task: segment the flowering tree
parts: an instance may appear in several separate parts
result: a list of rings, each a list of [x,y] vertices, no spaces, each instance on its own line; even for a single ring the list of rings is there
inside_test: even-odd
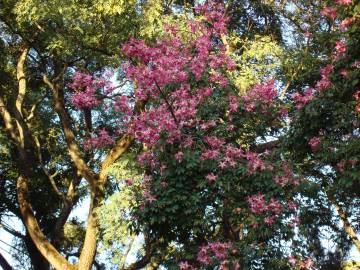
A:
[[[303,88],[302,94],[296,93],[291,96],[298,108],[292,113],[293,121],[290,132],[287,138],[294,160],[299,164],[299,168],[304,176],[308,179],[307,195],[315,199],[315,203],[306,207],[312,211],[312,217],[307,216],[308,223],[322,224],[320,227],[327,226],[333,227],[332,233],[338,237],[338,250],[347,250],[349,243],[354,245],[359,251],[359,240],[356,232],[359,228],[352,221],[358,218],[358,199],[359,194],[356,187],[359,179],[357,167],[358,157],[358,107],[359,67],[358,63],[359,55],[357,46],[359,39],[358,25],[359,21],[358,15],[359,3],[355,1],[336,1],[323,4],[321,12],[332,31],[331,36],[331,49],[328,54],[324,56],[323,66],[320,70],[319,79],[315,82]],[[329,260],[342,262],[345,256],[340,251],[329,256]],[[343,224],[343,230],[338,228],[339,219]],[[313,213],[320,213],[317,218]],[[319,206],[321,201],[324,206]],[[337,213],[334,218],[333,212]]]
[[[166,26],[164,35],[151,46],[146,45],[144,41],[133,39],[123,47],[123,53],[133,60],[122,67],[133,83],[134,95],[117,95],[115,89],[98,86],[97,79],[79,73],[73,78],[72,89],[82,89],[72,99],[74,105],[81,109],[89,108],[100,105],[100,97],[114,100],[113,106],[122,114],[121,129],[132,135],[143,150],[137,159],[145,172],[141,182],[127,181],[135,197],[132,213],[134,218],[133,227],[135,231],[143,232],[159,251],[176,246],[169,261],[185,269],[218,266],[225,268],[252,267],[257,264],[267,268],[279,265],[289,265],[287,254],[283,252],[283,241],[289,240],[299,222],[296,213],[297,206],[294,196],[302,181],[292,173],[291,165],[276,152],[272,152],[273,143],[267,143],[266,139],[271,136],[277,136],[284,125],[287,111],[280,100],[273,79],[253,87],[241,96],[230,78],[236,72],[236,65],[230,56],[226,45],[227,31],[223,5],[210,1],[196,8],[197,18],[187,20],[185,29],[170,24]],[[97,138],[92,140],[93,146],[112,144],[111,138],[103,130]],[[311,261],[304,262],[300,257],[295,259],[295,265],[310,267]]]
[[[207,1],[182,21],[169,20],[162,31],[152,29],[161,36],[151,42],[133,38],[123,46],[123,55],[128,61],[123,64],[120,72],[127,78],[122,85],[114,86],[111,82],[113,75],[102,72],[73,72],[72,61],[64,59],[79,49],[69,51],[61,58],[50,59],[42,77],[55,106],[43,105],[42,112],[57,114],[51,118],[57,127],[62,147],[54,149],[47,142],[47,147],[61,157],[66,150],[70,155],[63,161],[54,160],[54,167],[44,159],[37,133],[32,130],[31,113],[23,108],[27,85],[24,61],[35,53],[27,47],[21,51],[16,72],[18,87],[15,110],[11,110],[9,95],[0,95],[1,124],[13,144],[12,150],[19,155],[16,190],[21,214],[31,240],[44,258],[57,269],[91,269],[97,249],[98,229],[105,214],[107,191],[113,192],[111,179],[112,164],[129,152],[137,155],[130,178],[124,178],[120,186],[122,194],[118,199],[121,206],[120,221],[134,235],[144,235],[144,257],[129,266],[124,258],[120,269],[140,269],[151,263],[155,268],[160,264],[170,269],[309,269],[325,265],[319,235],[324,225],[332,228],[339,240],[338,247],[347,253],[345,241],[360,246],[352,220],[358,217],[358,190],[357,186],[359,89],[358,16],[359,4],[355,1],[291,1],[291,10],[312,6],[316,12],[301,15],[298,33],[305,47],[292,54],[300,56],[300,63],[294,72],[287,72],[286,60],[283,67],[286,80],[280,81],[269,77],[276,73],[276,64],[268,75],[266,68],[257,70],[249,80],[241,81],[245,59],[255,63],[259,58],[257,53],[248,53],[244,59],[233,53],[234,36],[227,29],[228,23],[236,19],[237,6],[249,5],[249,14],[267,6],[245,1],[228,1],[227,9],[219,2]],[[61,231],[77,199],[76,189],[87,189],[91,200],[86,232],[83,236],[83,248],[75,247],[80,258],[74,266],[67,260],[64,242],[43,230],[38,213],[42,202],[31,205],[35,192],[31,192],[33,181],[40,175],[42,181],[49,181],[64,206],[55,227],[57,232]],[[262,20],[256,21],[255,30],[250,32],[252,25],[232,26],[245,39],[261,31],[261,25],[278,38],[278,14],[269,20],[267,15],[277,9],[288,15],[283,1],[275,1]],[[75,175],[71,181],[57,186],[53,168],[60,168],[61,176]],[[51,20],[42,9],[41,16],[35,16],[35,24],[43,34],[42,23]],[[283,53],[277,46],[272,55],[260,53],[264,62],[276,62],[274,55]],[[56,55],[59,40],[55,37],[52,44],[44,46]],[[107,10],[102,0],[99,9],[110,15],[123,9]],[[321,16],[317,25],[308,25],[307,20],[313,20],[314,14]],[[88,33],[75,27],[73,36]],[[29,14],[20,10],[20,23]],[[342,231],[335,217],[339,217],[344,225]],[[307,64],[302,62],[302,55],[312,60]],[[94,45],[85,37],[85,47]],[[29,1],[30,12],[37,1]],[[85,24],[90,32],[94,25]],[[65,82],[71,73],[70,83]]]

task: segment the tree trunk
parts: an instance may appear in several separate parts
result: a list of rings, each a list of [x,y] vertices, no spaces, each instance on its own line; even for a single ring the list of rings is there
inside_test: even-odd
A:
[[[35,217],[31,206],[26,197],[28,189],[28,186],[26,177],[20,176],[17,181],[17,191],[18,201],[23,220],[29,234],[35,245],[39,251],[55,269],[60,270],[72,270],[76,269],[75,266],[71,265],[56,249],[48,240],[44,234],[39,226]]]
[[[42,255],[36,247],[29,234],[30,233],[27,233],[24,240],[27,250],[29,256],[31,261],[32,266],[34,270],[48,270],[49,268],[49,264],[48,262]]]

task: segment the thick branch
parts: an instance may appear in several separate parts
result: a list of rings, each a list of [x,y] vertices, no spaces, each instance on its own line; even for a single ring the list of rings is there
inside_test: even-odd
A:
[[[80,177],[78,177],[75,172],[73,179],[70,184],[64,201],[64,205],[54,227],[53,234],[53,238],[55,243],[57,243],[60,232],[67,220],[72,210],[75,203],[76,195],[76,189],[78,185],[80,182]]]
[[[121,268],[118,270],[138,270],[143,268],[151,262],[151,259],[154,252],[153,245],[149,244],[146,249],[145,254],[141,259],[135,262],[128,267],[126,268]]]
[[[65,108],[63,89],[57,84],[52,84],[45,74],[43,77],[44,81],[49,87],[53,92],[54,95],[55,109],[58,114],[61,121],[62,127],[67,144],[69,153],[74,164],[81,175],[86,179],[93,190],[95,190],[97,177],[95,173],[90,169],[86,163],[83,158],[80,150],[75,140],[75,136],[71,126],[70,116],[69,115]]]
[[[336,201],[336,200],[328,191],[327,194],[329,200],[333,205],[335,207],[336,211],[343,223],[344,229],[347,234],[352,242],[355,246],[360,253],[360,242],[359,238],[358,238],[355,230],[350,223],[348,217],[346,213]]]
[[[133,136],[129,135],[124,135],[116,144],[111,151],[110,151],[101,165],[101,170],[99,176],[99,181],[103,187],[106,183],[108,169],[129,147],[133,141],[134,140]],[[146,102],[147,101],[139,101],[135,103],[134,114],[138,113],[144,110]]]
[[[6,108],[5,103],[2,97],[0,95],[0,114],[3,120],[6,132],[7,132],[12,140],[17,143],[19,142],[19,139],[16,133],[15,129],[13,125],[11,116],[9,112]]]
[[[129,135],[124,135],[116,144],[106,157],[104,161],[102,162],[101,166],[101,170],[99,178],[102,185],[104,185],[105,184],[108,171],[108,169],[113,163],[115,161],[126,151],[133,141],[134,140],[133,136]]]
[[[18,83],[18,92],[17,97],[15,102],[14,115],[16,120],[16,124],[18,129],[19,135],[19,142],[22,148],[25,146],[25,138],[26,134],[25,133],[26,131],[25,122],[23,118],[22,111],[22,107],[26,92],[26,78],[24,69],[25,63],[29,49],[25,48],[26,49],[23,49],[21,54],[18,60],[17,65],[16,71]]]
[[[15,103],[15,105],[21,116],[22,114],[22,106],[26,92],[26,80],[24,68],[25,63],[29,49],[25,48],[26,49],[23,49],[21,54],[18,60],[17,67],[16,72],[17,70],[18,90],[18,94]]]
[[[256,145],[253,150],[254,151],[258,153],[262,153],[267,150],[271,150],[279,146],[281,142],[281,138],[280,138],[276,140],[275,140],[260,144]]]
[[[30,204],[26,198],[28,187],[27,179],[21,175],[17,181],[17,190],[19,207],[23,217],[23,220],[30,235],[34,243],[42,255],[53,265],[55,269],[60,270],[72,270],[76,269],[75,266],[71,265],[55,248],[47,239],[41,230],[33,213],[32,208]]]
[[[96,214],[94,210],[100,206],[101,201],[104,197],[100,194],[93,194],[91,203],[89,208],[89,212],[87,222],[87,227],[84,241],[80,256],[78,265],[78,269],[85,270],[90,270],[92,267],[96,253],[97,245],[97,232],[98,222]]]

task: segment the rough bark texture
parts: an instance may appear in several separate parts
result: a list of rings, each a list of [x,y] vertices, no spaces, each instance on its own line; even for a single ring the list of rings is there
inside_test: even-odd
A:
[[[26,195],[28,190],[27,178],[20,176],[17,182],[18,200],[23,219],[27,229],[33,241],[37,248],[44,257],[58,270],[72,270],[77,269],[72,265],[55,249],[53,245],[49,242],[39,226],[32,210],[31,206],[26,199]]]

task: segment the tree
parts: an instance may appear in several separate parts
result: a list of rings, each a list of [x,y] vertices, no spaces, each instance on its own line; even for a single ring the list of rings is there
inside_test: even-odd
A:
[[[102,153],[111,153],[105,161],[100,182],[96,188],[94,182],[99,168],[90,151],[84,151],[77,141],[82,136],[90,138],[93,126],[99,125],[93,112],[85,109],[81,114],[75,113],[66,105],[69,94],[64,92],[67,78],[74,68],[85,69],[100,73],[103,66],[115,62],[119,44],[134,33],[151,38],[156,28],[156,18],[162,7],[162,3],[157,1],[139,4],[135,1],[113,2],[105,1],[101,2],[97,1],[90,5],[83,5],[67,1],[57,1],[49,2],[45,5],[38,1],[2,1],[0,14],[1,24],[2,59],[1,80],[1,137],[3,150],[1,154],[3,158],[1,185],[2,190],[1,199],[5,212],[11,212],[24,222],[26,229],[25,236],[11,228],[7,228],[8,232],[21,239],[35,269],[48,269],[50,263],[58,269],[74,268],[64,259],[72,254],[80,255],[81,245],[70,247],[65,244],[64,226],[72,209],[90,190],[99,197],[103,197],[106,179],[105,169],[121,152],[122,146],[126,147],[131,140],[126,136],[113,151],[106,149]],[[94,227],[89,223],[79,268],[84,269],[91,268],[96,250]],[[85,119],[80,124],[76,124],[73,117]],[[83,183],[84,176],[90,181],[87,185]],[[90,222],[93,218],[92,210],[90,210]],[[71,155],[66,154],[70,149]],[[17,194],[17,198],[12,195]]]
[[[358,202],[350,200],[357,195],[357,138],[358,62],[352,60],[358,59],[357,3],[345,0],[331,1],[324,7],[316,1],[294,1],[291,12],[284,1],[227,1],[224,7],[220,2],[210,1],[195,7],[193,2],[129,1],[97,1],[88,5],[64,1],[50,1],[46,7],[36,0],[19,2],[6,0],[0,13],[3,51],[0,101],[2,156],[5,162],[1,166],[1,213],[10,212],[21,218],[26,227],[26,235],[6,226],[7,231],[22,239],[35,269],[48,269],[50,264],[57,269],[81,269],[102,268],[95,260],[99,235],[106,247],[124,257],[116,262],[121,269],[157,268],[161,265],[167,268],[276,269],[310,269],[316,261],[319,267],[338,267],[350,248],[348,238],[357,245],[356,229],[350,220],[358,217]],[[91,201],[86,227],[78,220],[67,220],[73,208],[87,194]],[[321,245],[321,229],[329,226],[339,239],[336,253],[327,252]],[[126,259],[135,236],[144,237],[142,256],[135,263],[128,265]],[[281,35],[281,25],[286,19],[293,29],[295,46],[289,46]],[[125,58],[129,59],[117,72],[117,86],[110,81],[113,76],[107,68]],[[335,212],[344,223],[344,231],[339,227]],[[129,39],[120,53],[118,45]],[[44,207],[43,201],[51,201],[50,207]],[[286,56],[295,56],[293,61],[286,60]],[[335,20],[339,13],[345,20]],[[338,25],[343,32],[333,31]],[[162,13],[176,15],[160,17]],[[279,95],[279,85],[284,88]]]

